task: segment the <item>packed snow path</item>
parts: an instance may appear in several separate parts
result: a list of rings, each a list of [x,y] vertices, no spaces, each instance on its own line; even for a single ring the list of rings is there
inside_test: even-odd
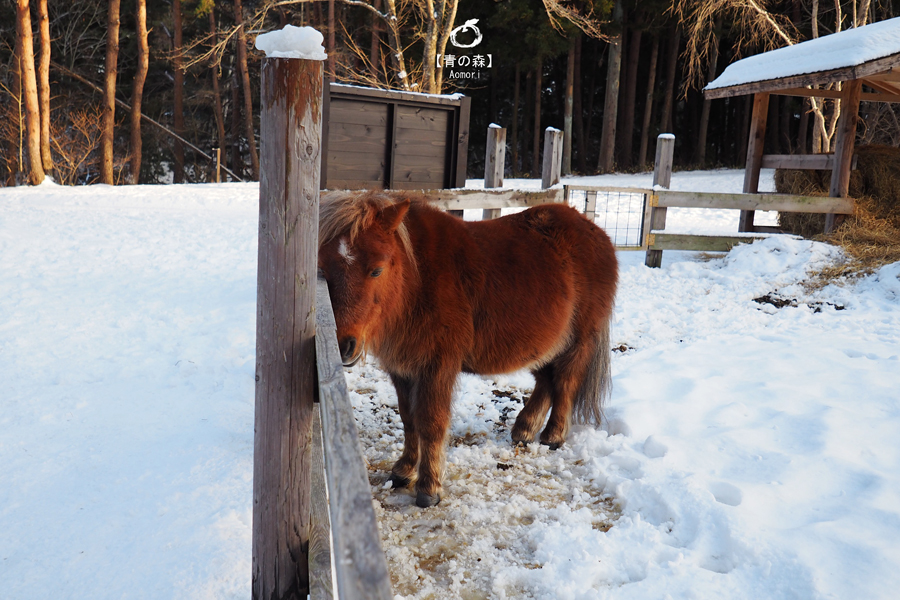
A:
[[[800,284],[808,272],[840,258],[838,250],[822,244],[777,237],[715,257],[667,251],[662,270],[645,269],[640,253],[621,253],[621,284],[614,326],[614,392],[603,431],[579,427],[556,453],[539,446],[515,449],[507,432],[532,384],[528,374],[459,380],[450,440],[445,500],[435,509],[417,509],[406,491],[385,489],[383,480],[403,441],[392,388],[374,364],[359,365],[347,373],[397,593],[407,598],[892,598],[900,585],[900,360],[900,264],[891,265],[854,285],[807,292]],[[249,595],[256,273],[257,188],[254,184],[65,188],[49,185],[0,191],[0,593],[3,598],[245,598]],[[679,214],[669,210],[674,227],[733,231],[738,217],[721,211]],[[735,172],[697,174],[707,191],[734,191]]]

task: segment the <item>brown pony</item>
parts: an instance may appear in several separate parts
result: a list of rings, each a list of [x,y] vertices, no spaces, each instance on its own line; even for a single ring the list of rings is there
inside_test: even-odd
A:
[[[496,374],[527,368],[533,373],[537,384],[512,428],[513,442],[532,442],[551,408],[550,418],[540,434],[540,442],[556,449],[566,438],[572,418],[599,423],[602,404],[610,389],[610,322],[617,282],[617,262],[613,244],[604,232],[567,205],[545,205],[494,220],[469,223],[429,206],[424,196],[401,192],[328,192],[321,199],[319,266],[328,282],[336,320],[340,353],[346,366],[354,365],[366,351],[377,357],[396,388],[405,437],[404,451],[391,470],[393,487],[405,487],[415,480],[416,504],[424,508],[440,502],[445,445],[450,420],[452,388],[459,373]]]

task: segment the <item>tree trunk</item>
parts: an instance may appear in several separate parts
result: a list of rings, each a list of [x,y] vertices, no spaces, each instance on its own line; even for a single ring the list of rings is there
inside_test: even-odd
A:
[[[533,96],[532,92],[534,71],[530,71],[526,74],[525,83],[525,107],[522,123],[522,131],[520,137],[520,144],[521,148],[520,152],[521,168],[522,173],[528,171],[529,165],[529,156],[530,128],[533,112]]]
[[[620,131],[621,143],[621,150],[620,161],[623,166],[630,167],[633,161],[634,118],[635,110],[637,79],[637,69],[639,61],[642,30],[634,29],[630,34],[628,65],[623,98],[622,130]]]
[[[596,44],[594,54],[591,64],[597,66],[590,69],[590,82],[588,88],[586,112],[587,116],[583,138],[593,140],[593,132],[594,110],[596,90],[597,73],[602,71],[606,57],[600,49],[599,44]],[[586,166],[582,172],[587,173]],[[584,161],[588,161],[586,155]]]
[[[224,115],[221,96],[219,70],[220,70],[220,64],[214,60],[211,69],[211,77],[213,86],[214,102],[218,142],[218,147],[220,151],[220,155],[226,151],[226,145]],[[214,7],[211,7],[208,15],[210,30],[213,45],[217,43],[217,25]]]
[[[747,150],[750,132],[750,126],[753,98],[751,95],[745,95],[742,100],[741,127],[741,136],[738,143],[737,165],[745,165],[747,160]]]
[[[25,102],[27,147],[28,151],[29,174],[28,178],[31,185],[37,185],[43,182],[45,175],[42,165],[41,155],[40,116],[37,84],[35,70],[32,30],[28,0],[17,0],[17,28],[19,35],[18,46],[20,50],[21,84]]]
[[[182,23],[181,0],[173,0],[172,6],[174,26],[174,42],[173,55],[174,77],[174,130],[179,136],[184,137],[184,118],[183,101],[184,79],[183,61],[181,55],[183,42],[182,37]],[[174,165],[173,169],[174,183],[184,183],[184,145],[175,139],[174,146]]]
[[[137,38],[138,46],[138,58],[137,71],[134,77],[132,95],[132,105],[130,117],[131,130],[130,143],[131,165],[130,183],[135,185],[139,183],[142,158],[141,109],[143,90],[148,70],[149,60],[148,32],[146,22],[146,0],[137,0],[136,13]]]
[[[562,165],[562,174],[567,175],[571,173],[573,118],[574,94],[575,60],[576,37],[573,33],[568,49],[564,105],[564,131]]]
[[[101,182],[110,185],[114,185],[113,160],[115,114],[115,100],[119,28],[119,18],[120,0],[109,0],[108,26],[106,51],[105,70],[106,75],[102,108],[101,143]]]
[[[598,163],[598,171],[605,174],[613,171],[614,163],[619,87],[621,67],[621,47],[622,37],[621,34],[610,39],[608,67],[601,139],[600,157]],[[622,17],[622,11],[621,0],[617,0],[614,11],[614,20],[621,25]]]
[[[704,98],[700,120],[697,147],[697,161],[701,166],[705,165],[708,128],[711,105],[711,99]],[[716,77],[719,48],[719,39],[717,33],[721,27],[722,22],[722,18],[718,17],[714,26],[715,33],[714,33],[710,51],[710,58],[707,82],[712,82]]]
[[[380,31],[381,21],[378,16],[372,15],[370,49],[369,53],[370,75],[374,78],[378,79],[380,62]],[[374,0],[373,5],[377,10],[380,10],[380,0]]]
[[[431,8],[430,13],[425,16],[426,25],[424,26],[422,68],[422,73],[423,91],[427,93],[438,93],[435,88],[437,83],[436,78],[436,57],[438,42],[438,33],[433,2],[428,1],[427,6]],[[493,114],[489,109],[489,118],[493,118]]]
[[[255,138],[250,80],[248,66],[245,31],[243,21],[241,0],[234,0],[234,15],[236,24],[239,28],[236,37],[238,66],[242,84],[244,104],[244,127],[250,154],[253,180],[259,180],[259,159],[257,151]]]
[[[781,97],[777,95],[771,95],[769,100],[765,146],[770,153],[780,153],[779,147],[780,133],[780,121],[778,117],[781,104]]]
[[[334,0],[328,0],[328,9],[327,16],[328,20],[327,27],[327,45],[328,66],[327,81],[336,81],[335,76],[335,9]]]
[[[9,175],[7,181],[7,186],[17,186],[22,184],[24,179],[24,144],[25,118],[23,110],[22,85],[22,30],[17,14],[16,27],[16,41],[12,59],[11,75],[12,79],[11,85],[12,89],[11,95],[16,105],[16,126],[17,140],[11,153],[12,157],[9,161]]]
[[[783,153],[792,153],[792,137],[791,135],[793,110],[791,106],[795,100],[790,97],[783,97],[781,104],[779,130],[780,135],[778,141],[778,152]]]
[[[51,57],[49,23],[47,0],[39,0],[39,25],[41,50],[38,75],[39,75],[40,128],[42,165],[45,172],[51,171],[53,167],[50,145],[50,98],[49,77],[50,61]]]
[[[240,88],[238,71],[235,58],[232,65],[230,82],[231,92],[231,169],[243,177],[244,165],[240,145],[241,115]]]
[[[666,89],[663,104],[663,109],[660,124],[660,132],[673,133],[674,129],[673,122],[673,115],[674,95],[678,52],[681,34],[680,29],[674,27],[671,36],[668,51],[668,59],[666,69]]]
[[[576,40],[574,74],[574,87],[573,92],[574,96],[573,107],[573,129],[578,132],[578,136],[574,136],[573,142],[577,142],[577,158],[579,172],[583,174],[586,172],[586,162],[585,158],[586,150],[586,146],[585,142],[590,134],[584,129],[583,106],[582,98],[583,92],[581,79],[582,75],[581,70],[581,62],[583,41],[583,37],[580,32],[576,34]]]
[[[641,129],[641,133],[638,160],[638,167],[643,168],[646,163],[649,140],[649,133],[654,103],[654,95],[658,57],[659,41],[659,37],[654,34],[651,50],[650,64],[648,71],[648,77],[647,90]]]
[[[806,154],[808,146],[809,116],[809,100],[805,98],[802,98],[801,111],[798,136],[798,154]]]
[[[533,137],[532,160],[532,167],[531,172],[533,177],[536,177],[541,171],[540,150],[541,136],[541,113],[542,77],[542,61],[539,59],[535,72],[534,103]]]
[[[446,51],[446,47],[454,26],[457,13],[459,0],[442,0],[443,7],[442,11],[445,16],[442,22],[443,29],[438,42],[437,53],[443,56]],[[437,63],[436,80],[436,93],[441,93],[443,86],[443,63]],[[437,57],[432,57],[433,62]]]
[[[519,153],[518,142],[518,129],[521,79],[520,72],[521,70],[519,62],[516,62],[514,80],[513,108],[511,130],[511,139],[510,146],[512,150],[511,165],[512,172],[518,172],[519,167],[518,164]]]

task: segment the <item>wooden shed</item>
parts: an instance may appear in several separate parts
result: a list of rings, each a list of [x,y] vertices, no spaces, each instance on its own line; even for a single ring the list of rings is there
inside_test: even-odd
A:
[[[436,95],[386,90],[332,83],[324,89],[322,166],[321,189],[439,189],[465,186],[469,128],[470,98],[460,94]]]
[[[721,75],[704,89],[705,97],[712,99],[754,94],[753,112],[744,182],[744,193],[758,193],[759,172],[762,167],[832,170],[830,197],[847,197],[860,101],[879,102],[900,102],[900,18],[895,18],[781,48],[746,58],[729,65]],[[837,127],[833,154],[794,155],[763,155],[769,98],[770,94],[841,99],[841,111]],[[753,211],[741,211],[740,232],[765,231],[753,225]],[[824,90],[816,87],[837,82],[842,82],[841,90]],[[830,232],[835,225],[834,214],[829,214],[826,219],[826,232]]]

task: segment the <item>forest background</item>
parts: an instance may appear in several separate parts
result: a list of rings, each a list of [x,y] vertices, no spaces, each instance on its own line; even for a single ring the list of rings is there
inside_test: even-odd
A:
[[[258,180],[258,109],[260,54],[253,48],[256,35],[288,24],[313,26],[325,35],[327,79],[338,82],[428,93],[463,93],[472,97],[468,175],[477,178],[483,171],[485,136],[490,122],[508,128],[507,175],[539,177],[542,131],[551,125],[567,132],[563,172],[585,174],[646,169],[653,158],[655,138],[661,132],[676,134],[675,163],[680,169],[744,165],[752,100],[751,96],[705,101],[700,90],[729,64],[744,56],[897,16],[891,0],[820,2],[816,0],[330,0],[82,0],[10,0],[0,4],[0,185],[37,184],[48,174],[59,184],[215,182],[218,150],[222,180]],[[840,107],[835,101],[771,96],[766,143],[767,153],[828,152]],[[862,103],[859,142],[900,146],[900,122],[892,103]]]

